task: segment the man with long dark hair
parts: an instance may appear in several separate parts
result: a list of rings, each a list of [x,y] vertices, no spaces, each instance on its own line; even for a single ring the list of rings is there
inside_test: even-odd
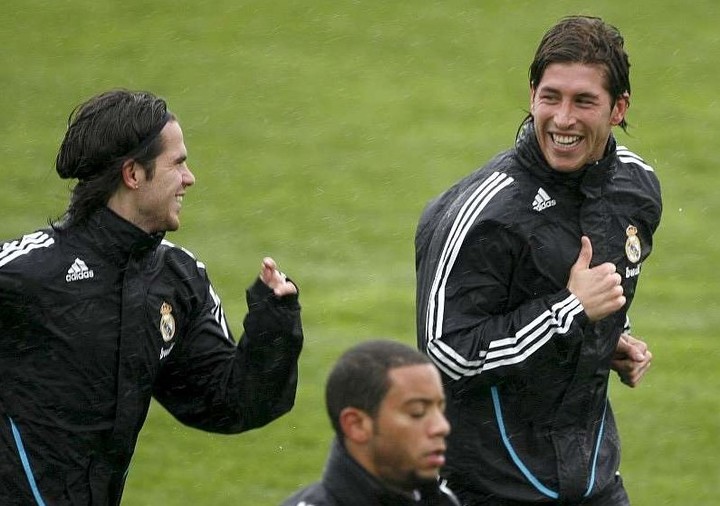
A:
[[[52,226],[3,244],[0,253],[0,500],[2,504],[102,505],[119,503],[137,438],[153,396],[183,424],[211,432],[235,433],[266,425],[292,408],[297,384],[297,363],[303,340],[296,286],[279,271],[273,259],[264,258],[258,280],[247,290],[248,310],[241,339],[235,341],[203,263],[186,250],[164,240],[165,232],[178,230],[183,199],[195,179],[187,164],[187,152],[179,123],[162,99],[149,93],[114,90],[93,97],[73,112],[55,164],[59,177],[77,180],[66,215]]]

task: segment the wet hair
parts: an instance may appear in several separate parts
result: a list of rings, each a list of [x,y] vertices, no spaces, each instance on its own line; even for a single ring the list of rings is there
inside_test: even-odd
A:
[[[613,103],[625,93],[630,94],[631,90],[629,74],[630,65],[628,56],[624,49],[624,40],[618,29],[597,17],[581,16],[569,16],[563,18],[544,35],[536,51],[534,59],[529,68],[529,79],[531,86],[536,87],[540,82],[548,66],[554,63],[598,64],[603,66],[607,73],[607,79],[604,85],[611,97]],[[619,126],[626,131],[627,124],[623,118]]]
[[[389,371],[399,367],[427,364],[431,363],[427,356],[415,349],[395,341],[385,340],[374,340],[364,342],[349,349],[339,358],[329,375],[326,385],[326,407],[333,429],[341,442],[343,435],[339,420],[341,411],[347,407],[353,407],[363,411],[373,418],[377,416],[381,404],[391,386]]]
[[[62,179],[77,179],[65,217],[66,224],[83,222],[97,209],[105,205],[118,188],[122,179],[120,170],[124,163],[131,159],[142,165],[149,179],[153,177],[155,160],[162,151],[163,143],[159,134],[168,121],[175,120],[175,116],[167,110],[167,105],[164,100],[148,92],[117,89],[96,95],[74,109],[68,119],[68,128],[59,149],[56,160],[56,171]]]

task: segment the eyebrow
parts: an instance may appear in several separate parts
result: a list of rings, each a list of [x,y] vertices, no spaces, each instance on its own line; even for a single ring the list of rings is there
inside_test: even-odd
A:
[[[548,93],[561,94],[561,91],[557,88],[550,86],[541,87],[537,89],[537,93]],[[600,95],[595,93],[589,92],[581,92],[573,95],[574,97],[585,98],[590,98],[597,99]]]
[[[440,399],[429,398],[425,397],[419,397],[417,398],[412,398],[407,400],[403,402],[403,406],[408,406],[417,403],[425,405],[432,405],[437,403],[438,401],[442,403],[446,401],[444,397]]]

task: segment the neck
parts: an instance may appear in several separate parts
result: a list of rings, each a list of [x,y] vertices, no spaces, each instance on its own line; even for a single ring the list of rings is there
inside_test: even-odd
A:
[[[120,189],[109,198],[107,205],[107,207],[119,216],[129,222],[148,233],[151,233],[143,227],[137,218],[137,207],[131,192]]]
[[[383,472],[383,467],[387,467],[380,463],[376,462],[376,460],[368,447],[364,445],[359,445],[346,440],[344,445],[348,454],[364,469],[377,480],[386,488],[398,494],[413,498],[415,491],[415,487],[408,485],[402,485],[398,483],[389,481],[384,476],[389,473]],[[391,468],[386,470],[390,473],[397,472]]]

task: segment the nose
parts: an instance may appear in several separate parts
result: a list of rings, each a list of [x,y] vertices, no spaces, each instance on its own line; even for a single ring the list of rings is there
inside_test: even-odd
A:
[[[557,127],[561,129],[566,129],[572,126],[575,118],[573,105],[571,101],[565,100],[558,107],[554,116],[554,120]]]
[[[186,166],[184,171],[183,174],[182,180],[183,186],[190,186],[194,184],[195,182],[195,177],[190,168]]]
[[[450,432],[451,428],[449,422],[445,416],[443,411],[438,410],[432,418],[432,421],[430,427],[430,433],[432,437],[439,436],[446,437]]]

